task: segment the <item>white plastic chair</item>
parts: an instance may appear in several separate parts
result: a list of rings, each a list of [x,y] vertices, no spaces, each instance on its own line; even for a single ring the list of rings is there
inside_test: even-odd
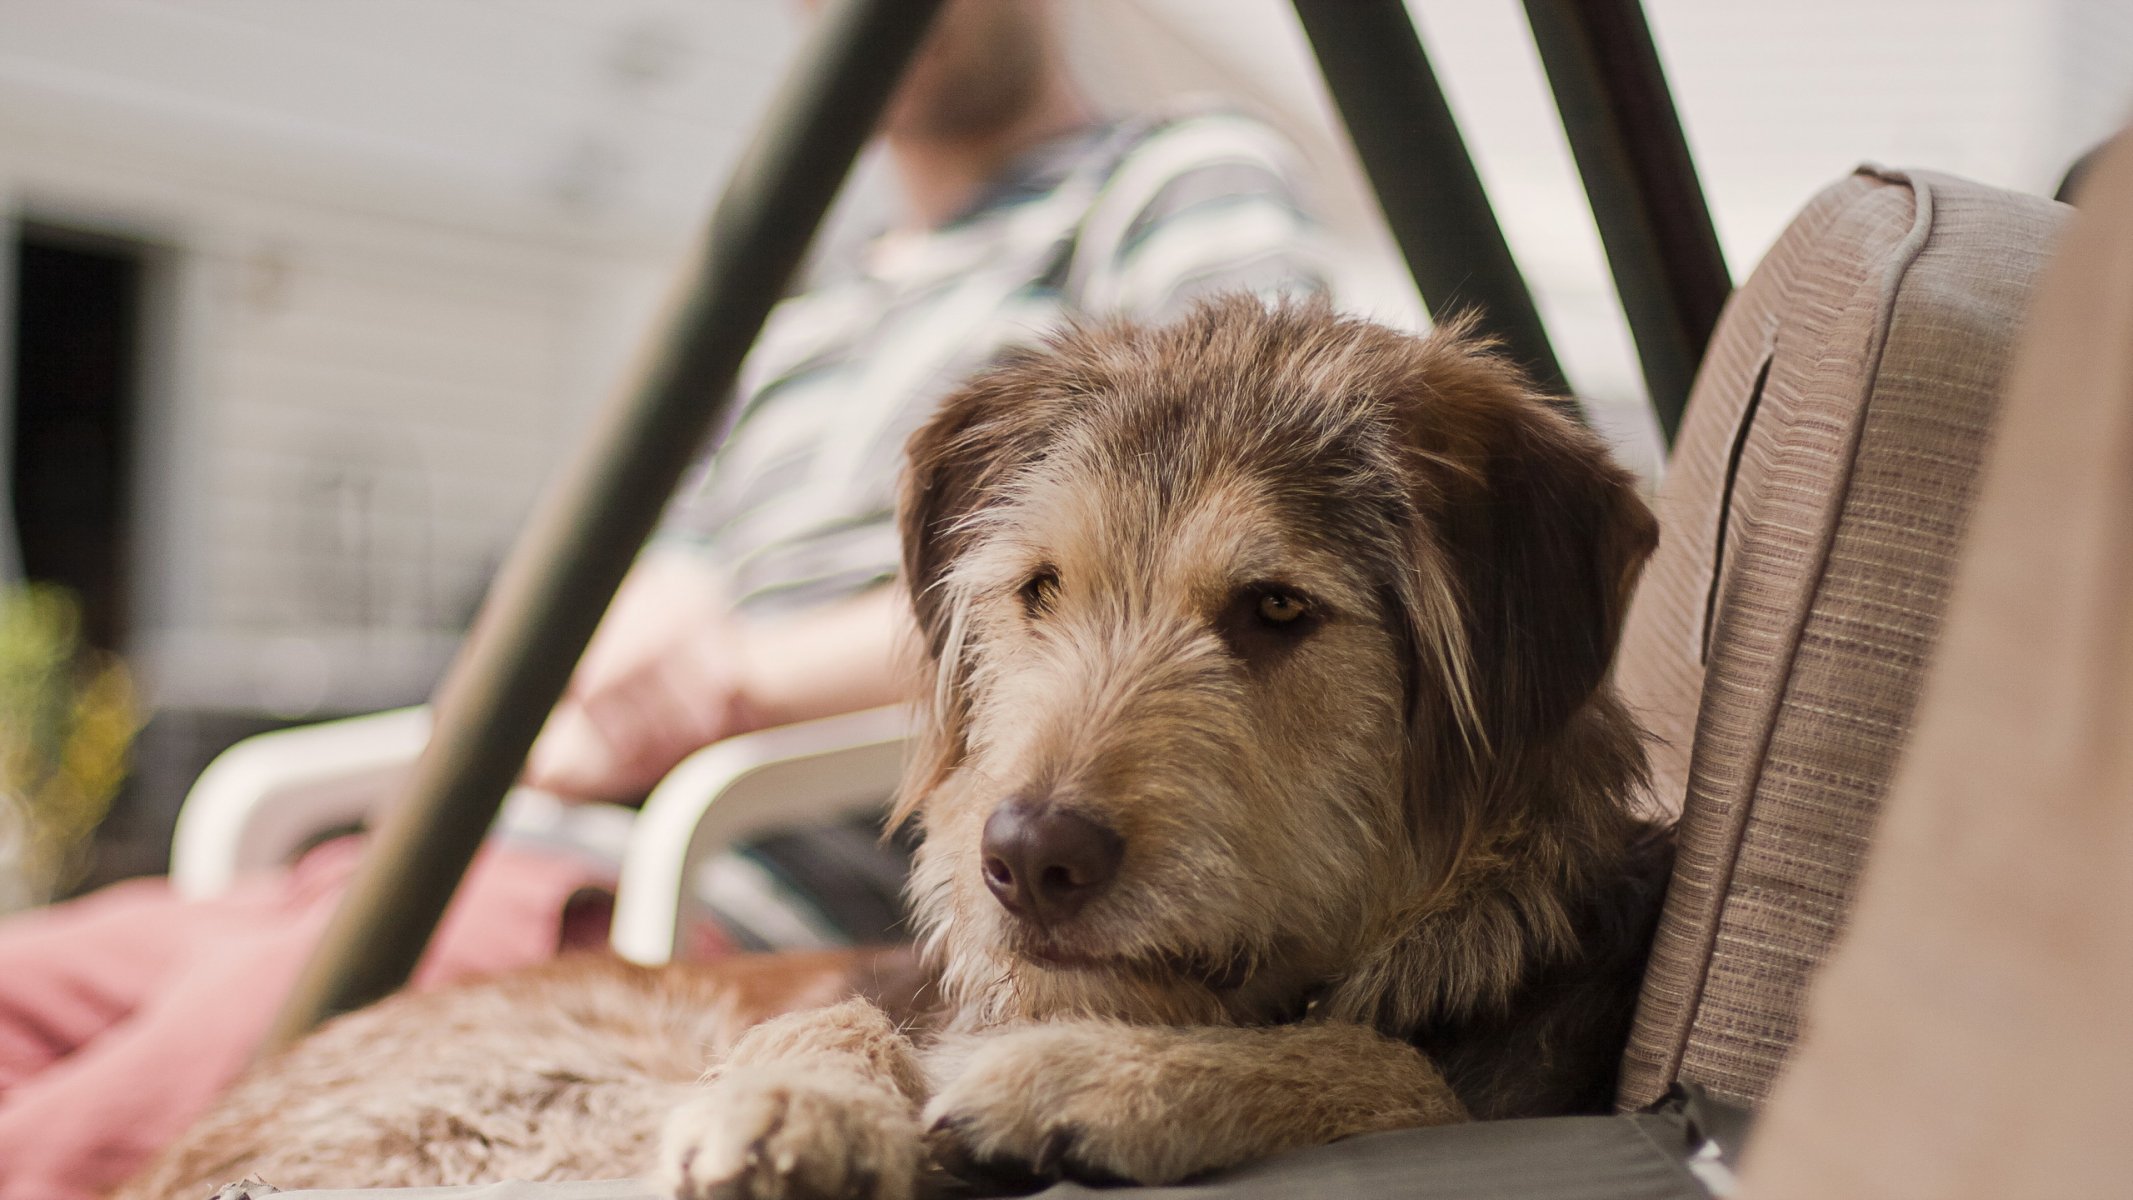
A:
[[[902,706],[890,706],[759,731],[724,740],[687,757],[652,791],[639,814],[605,805],[568,805],[530,788],[514,790],[498,823],[532,833],[568,824],[573,837],[620,844],[622,862],[611,940],[619,955],[644,964],[667,963],[676,952],[685,903],[706,860],[747,839],[828,822],[884,803],[898,783],[910,719]],[[430,735],[430,712],[419,706],[258,735],[228,748],[203,771],[181,807],[174,836],[170,879],[180,895],[199,899],[222,892],[245,873],[287,863],[315,837],[364,823],[397,793]]]

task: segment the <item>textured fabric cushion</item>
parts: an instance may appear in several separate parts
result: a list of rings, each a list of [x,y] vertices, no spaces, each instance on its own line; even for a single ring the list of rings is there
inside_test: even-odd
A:
[[[2012,369],[1938,655],[1866,870],[1853,924],[1813,989],[1807,1037],[1776,1088],[1748,1160],[1745,1187],[1761,1200],[2128,1196],[2133,1193],[2133,1020],[2133,649],[2133,332],[2133,141],[2122,137],[2098,162],[2077,194],[2078,213],[2041,287]]]
[[[1623,1105],[1646,1104],[1678,1076],[1738,1100],[1759,1101],[1796,1036],[1805,982],[1836,936],[1933,647],[2008,352],[2035,279],[2062,221],[2062,206],[1934,174],[1863,170],[1824,192],[1799,217],[1729,304],[1699,378],[1658,506],[1663,539],[1627,622],[1616,678],[1652,733],[1656,804],[1681,812],[1678,860],[1622,1075]]]
[[[1485,1122],[1368,1135],[1294,1153],[1172,1187],[1128,1188],[1059,1184],[1037,1194],[1045,1200],[1604,1200],[1709,1200],[1688,1160],[1700,1137],[1680,1112],[1663,1113]],[[661,1194],[644,1181],[587,1184],[517,1182],[470,1188],[278,1191],[259,1185],[232,1185],[212,1200],[523,1200],[655,1200]]]

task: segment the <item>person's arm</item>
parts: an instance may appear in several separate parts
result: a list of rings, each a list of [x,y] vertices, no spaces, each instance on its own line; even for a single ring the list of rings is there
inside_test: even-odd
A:
[[[643,795],[685,756],[717,740],[754,729],[890,703],[907,695],[898,664],[903,632],[909,621],[900,593],[889,585],[804,614],[754,624],[734,615],[714,573],[685,551],[654,551],[633,567],[530,754],[523,779],[526,784],[575,798],[622,800]]]
[[[902,590],[894,584],[884,584],[847,600],[806,613],[749,624],[740,645],[740,675],[745,704],[757,727],[781,725],[908,700],[914,676],[907,659],[912,617]]]

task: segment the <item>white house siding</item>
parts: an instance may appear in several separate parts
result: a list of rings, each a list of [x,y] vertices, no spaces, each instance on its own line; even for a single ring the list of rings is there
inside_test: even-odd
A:
[[[127,230],[166,246],[143,449],[137,655],[165,703],[288,711],[358,707],[421,695],[533,495],[609,386],[794,38],[790,0],[0,0],[0,204],[47,219]],[[2125,115],[2133,58],[2133,0],[1649,0],[1648,6],[1734,269],[1744,272],[1808,194],[1863,159],[1952,170],[2005,185],[2048,191],[2066,162]],[[1650,467],[1634,358],[1516,0],[1412,0],[1435,60],[1574,381]],[[1418,314],[1285,5],[1278,0],[1067,0],[1076,51],[1104,102],[1127,107],[1182,90],[1224,90],[1261,109],[1302,145],[1350,257],[1349,299],[1397,321]]]
[[[609,390],[790,38],[774,4],[579,4],[521,0],[283,4],[233,0],[8,0],[0,5],[0,202],[21,217],[124,234],[154,244],[151,346],[140,442],[133,654],[158,706],[304,714],[410,701],[425,694],[532,500]],[[699,21],[723,8],[746,44],[722,45]]]

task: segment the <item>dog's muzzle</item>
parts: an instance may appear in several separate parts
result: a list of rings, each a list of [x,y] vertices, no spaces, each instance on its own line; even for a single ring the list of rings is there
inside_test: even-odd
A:
[[[1094,819],[1044,800],[1017,795],[1003,802],[985,823],[981,845],[982,869],[988,888],[1007,911],[1045,926],[1068,920],[1108,887],[1116,875],[1124,853],[1124,841],[1116,831]]]

